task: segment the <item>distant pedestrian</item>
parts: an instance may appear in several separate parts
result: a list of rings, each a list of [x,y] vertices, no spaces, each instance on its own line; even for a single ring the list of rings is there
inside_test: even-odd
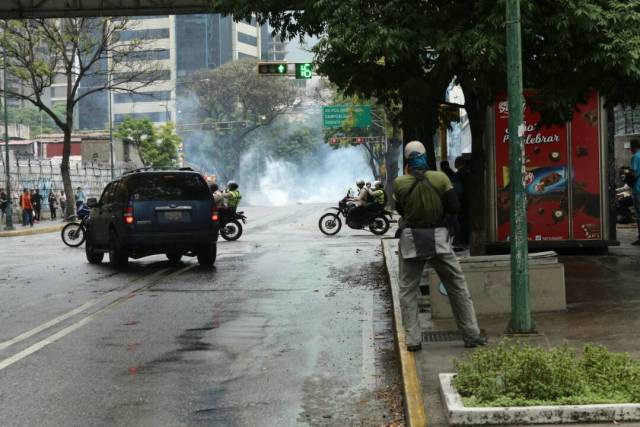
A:
[[[76,208],[78,209],[85,203],[86,199],[85,193],[83,191],[81,187],[77,187],[75,197]]]
[[[33,206],[31,200],[31,195],[28,189],[24,188],[22,193],[20,197],[20,206],[22,210],[22,224],[24,228],[28,224],[33,228]]]
[[[60,203],[62,217],[63,219],[66,218],[67,200],[65,196],[65,194],[63,190],[61,190],[59,200],[59,205]]]
[[[630,147],[632,154],[630,168],[632,172],[629,174],[629,178],[627,183],[632,189],[633,198],[637,224],[638,228],[638,239],[631,244],[638,246],[640,243],[640,168],[640,141],[635,139],[630,142]]]
[[[57,217],[57,212],[56,214],[57,209],[58,201],[57,197],[54,191],[49,192],[48,201],[50,212],[50,219],[54,221]]]
[[[5,224],[6,222],[6,214],[8,206],[8,198],[7,194],[4,189],[0,189],[0,225]]]
[[[31,199],[34,211],[35,220],[40,221],[42,202],[43,199],[38,190],[36,188],[32,194]]]
[[[445,221],[445,215],[459,212],[460,204],[449,178],[443,172],[429,171],[424,145],[418,141],[412,141],[405,148],[405,156],[407,168],[403,176],[396,178],[394,185],[394,194],[397,204],[397,210],[402,216],[402,226],[399,245],[400,301],[404,326],[407,333],[407,351],[417,351],[421,349],[422,333],[419,322],[418,298],[420,293],[419,286],[426,262],[430,264],[436,272],[447,292],[458,328],[462,333],[465,347],[474,347],[487,344],[487,338],[480,333],[472,300],[460,265],[451,245],[451,241]]]
[[[456,242],[457,245],[465,245],[469,243],[469,221],[470,217],[469,204],[469,191],[471,184],[472,177],[467,162],[464,157],[460,156],[455,159],[454,166],[456,169],[455,175],[452,183],[460,201],[460,211],[458,215],[458,218],[460,226],[460,232]]]

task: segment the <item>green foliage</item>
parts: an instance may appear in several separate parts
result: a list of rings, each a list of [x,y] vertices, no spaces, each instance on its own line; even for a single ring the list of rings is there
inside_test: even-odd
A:
[[[178,152],[181,141],[181,138],[175,134],[175,126],[172,122],[168,122],[160,126],[156,129],[151,121],[147,118],[135,119],[127,116],[124,121],[117,127],[115,134],[117,137],[131,141],[137,148],[142,161],[145,166],[156,167],[176,167],[178,164]]]
[[[640,362],[633,359],[626,353],[615,353],[608,351],[605,347],[587,344],[580,355],[566,345],[547,351],[541,348],[517,344],[511,344],[504,340],[494,348],[481,349],[471,354],[467,360],[455,362],[457,372],[454,383],[466,406],[526,406],[558,404],[631,403],[640,402]]]
[[[29,126],[32,135],[36,135],[48,133],[53,133],[61,131],[48,114],[31,105],[26,105],[28,106],[17,108],[8,108],[8,117],[9,123],[16,123]],[[61,104],[57,104],[52,109],[55,114],[60,118],[64,117],[64,112],[65,106]],[[0,105],[0,120],[4,122],[4,107]]]

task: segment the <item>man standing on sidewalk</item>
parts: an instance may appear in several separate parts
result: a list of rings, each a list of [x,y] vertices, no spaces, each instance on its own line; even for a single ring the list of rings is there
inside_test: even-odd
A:
[[[632,154],[630,168],[633,172],[633,176],[635,176],[635,181],[627,184],[631,186],[633,195],[634,207],[638,229],[638,239],[631,244],[638,246],[640,243],[640,170],[640,141],[635,139],[630,142],[630,147]]]
[[[445,287],[450,300],[455,321],[462,334],[465,347],[474,347],[487,344],[487,338],[480,333],[472,300],[460,265],[451,245],[451,239],[446,221],[447,215],[456,215],[460,209],[460,203],[449,179],[443,172],[428,171],[426,152],[423,143],[414,140],[405,147],[405,156],[407,167],[404,175],[395,179],[394,192],[397,209],[403,218],[399,245],[400,301],[404,326],[407,332],[407,350],[412,351],[420,350],[422,337],[419,321],[418,306],[419,286],[425,264],[429,263],[434,269]]]
[[[22,210],[22,224],[24,228],[28,224],[33,228],[33,206],[31,200],[31,196],[28,189],[24,187],[23,193],[20,197],[20,206]]]
[[[42,201],[43,199],[39,192],[39,189],[35,189],[33,194],[32,195],[31,200],[33,207],[35,216],[35,220],[39,222],[41,220],[40,218],[42,205]]]
[[[0,226],[1,226],[6,223],[6,212],[8,205],[8,198],[7,193],[3,190],[5,189],[0,189]]]

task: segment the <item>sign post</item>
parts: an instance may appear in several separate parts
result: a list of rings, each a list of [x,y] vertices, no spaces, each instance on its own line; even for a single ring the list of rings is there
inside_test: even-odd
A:
[[[531,313],[529,290],[528,263],[527,203],[524,187],[524,164],[523,160],[524,144],[523,138],[525,130],[523,115],[524,106],[523,91],[520,14],[520,0],[507,0],[506,5],[507,67],[509,114],[510,164],[510,215],[511,219],[510,242],[511,264],[511,304],[512,310],[510,323],[508,329],[510,333],[532,333],[534,328]]]

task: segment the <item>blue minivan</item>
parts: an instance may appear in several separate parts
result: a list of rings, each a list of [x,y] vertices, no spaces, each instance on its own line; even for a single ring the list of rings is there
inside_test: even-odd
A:
[[[219,230],[219,219],[214,200],[205,180],[200,174],[190,170],[139,170],[126,174],[106,186],[99,200],[89,199],[87,203],[91,210],[87,226],[86,243],[86,256],[89,263],[101,263],[105,253],[109,253],[110,263],[116,267],[126,266],[129,258],[137,259],[155,254],[165,254],[170,261],[176,263],[184,256],[196,256],[201,266],[211,267],[215,262],[217,251],[216,246]]]

